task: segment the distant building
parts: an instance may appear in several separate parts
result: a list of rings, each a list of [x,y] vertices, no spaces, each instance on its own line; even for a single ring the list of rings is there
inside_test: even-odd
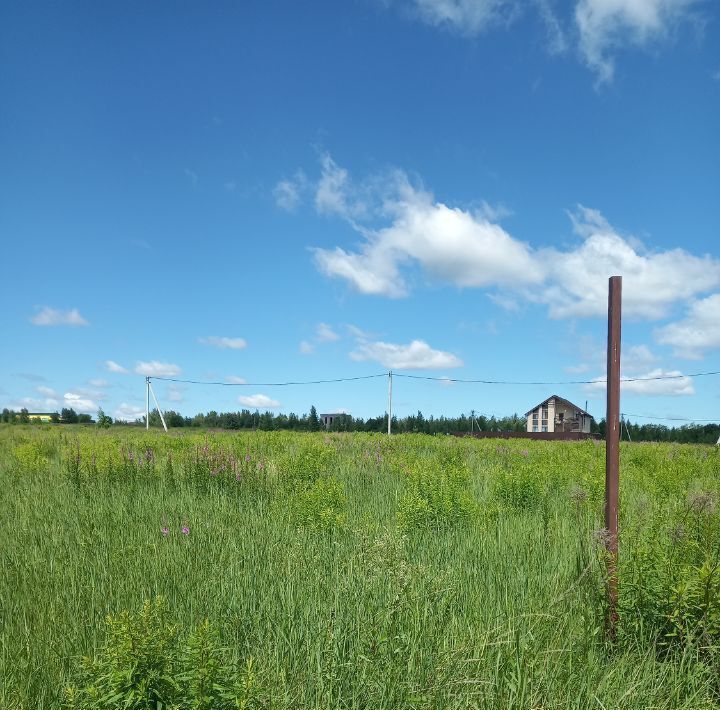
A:
[[[591,429],[592,416],[580,407],[561,397],[553,395],[526,413],[527,424],[526,428],[527,432],[577,432],[590,433]]]
[[[28,412],[28,419],[31,421],[51,422],[53,417],[53,413],[48,413]]]
[[[329,429],[335,420],[347,415],[347,412],[338,412],[334,413],[321,413],[319,416],[321,421],[324,425],[326,429]]]

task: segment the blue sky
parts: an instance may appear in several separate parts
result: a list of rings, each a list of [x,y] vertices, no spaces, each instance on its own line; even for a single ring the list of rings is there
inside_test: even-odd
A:
[[[543,381],[591,380],[604,377],[607,277],[624,275],[623,373],[629,378],[719,370],[720,326],[720,138],[720,12],[710,0],[351,0],[347,2],[6,3],[0,13],[0,236],[2,243],[0,406],[50,411],[65,406],[132,419],[144,410],[144,374],[173,375],[181,379],[262,382],[362,376],[389,370],[437,377]],[[381,379],[307,387],[206,387],[156,383],[161,404],[185,413],[271,406],[275,411],[346,410],[358,416],[378,415],[386,408],[386,381]],[[501,387],[397,379],[394,384],[396,414],[522,413],[553,392],[584,405],[599,418],[604,412],[603,384]],[[623,412],[720,420],[720,377],[629,382],[623,389]]]

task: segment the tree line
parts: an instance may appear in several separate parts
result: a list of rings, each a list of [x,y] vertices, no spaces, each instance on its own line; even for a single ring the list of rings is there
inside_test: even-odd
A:
[[[264,430],[318,431],[323,430],[353,432],[387,432],[387,414],[365,419],[347,414],[338,414],[326,428],[315,407],[311,406],[310,411],[302,415],[254,411],[246,409],[235,412],[221,412],[211,411],[190,417],[171,410],[162,413],[169,428],[204,428],[234,430],[260,429]],[[413,415],[392,418],[392,432],[398,433],[450,434],[455,432],[490,431],[507,432],[526,430],[526,421],[524,417],[516,414],[504,417],[477,415],[473,412],[455,417],[424,415],[419,411]],[[720,424],[687,424],[677,427],[648,423],[641,424],[624,421],[622,427],[622,440],[715,444],[720,436]],[[131,423],[117,419],[113,420],[100,409],[95,419],[86,413],[78,413],[71,408],[65,408],[50,415],[51,422],[61,424],[96,424],[104,428],[113,424],[119,426],[146,426],[144,416]],[[0,422],[14,424],[33,423],[26,408],[18,412],[5,408],[0,415]],[[604,438],[605,432],[605,419],[592,422],[592,432]],[[162,427],[159,411],[154,409],[150,414],[150,427]]]

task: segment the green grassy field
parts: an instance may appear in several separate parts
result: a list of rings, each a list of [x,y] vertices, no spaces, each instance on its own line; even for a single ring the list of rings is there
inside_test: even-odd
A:
[[[472,441],[449,437],[266,433],[161,433],[130,429],[1,426],[0,432],[0,708],[158,707],[157,699],[170,699],[168,707],[375,708],[699,708],[720,706],[720,513],[720,457],[715,447],[624,444],[621,453],[621,624],[616,644],[604,641],[602,517],[604,446],[597,442]]]

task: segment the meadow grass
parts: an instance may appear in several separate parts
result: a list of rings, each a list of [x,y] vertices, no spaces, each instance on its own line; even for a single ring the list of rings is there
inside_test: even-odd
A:
[[[0,708],[61,708],[66,687],[77,683],[82,656],[99,657],[106,639],[106,615],[140,611],[144,602],[162,596],[171,621],[189,632],[208,619],[217,630],[226,662],[241,669],[252,665],[252,687],[242,707],[307,708],[700,708],[720,705],[714,605],[702,611],[703,636],[694,635],[686,607],[668,643],[657,633],[660,601],[672,594],[642,571],[660,568],[680,538],[702,552],[704,563],[718,556],[716,496],[720,490],[720,460],[714,447],[623,444],[621,455],[621,597],[625,593],[620,641],[610,646],[603,635],[601,528],[605,447],[595,442],[474,441],[444,437],[338,434],[145,432],[128,428],[105,431],[69,427],[3,426],[0,437]],[[712,572],[703,593],[715,590]],[[686,555],[676,566],[687,574]],[[659,587],[646,598],[642,589]]]

